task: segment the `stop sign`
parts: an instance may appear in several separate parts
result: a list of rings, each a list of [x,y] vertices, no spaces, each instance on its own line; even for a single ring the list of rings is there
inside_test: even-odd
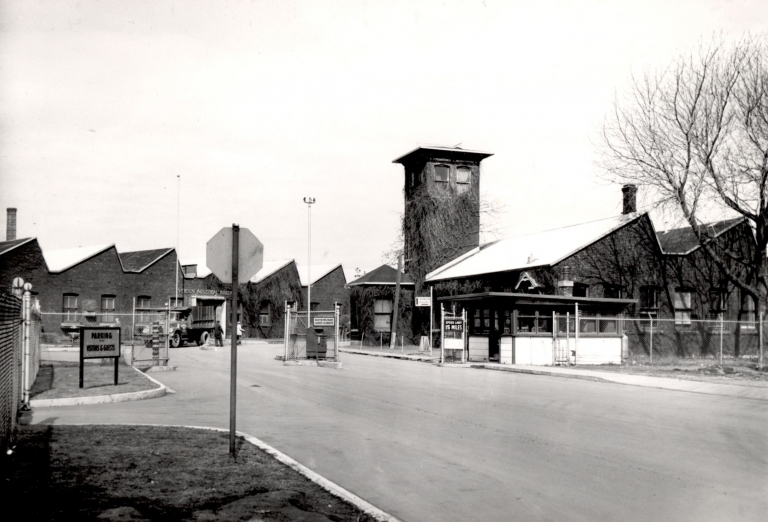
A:
[[[223,228],[207,242],[206,265],[223,283],[232,283],[232,227]],[[245,283],[261,269],[263,264],[263,244],[247,228],[240,228],[238,238],[239,253],[238,260],[238,283]]]

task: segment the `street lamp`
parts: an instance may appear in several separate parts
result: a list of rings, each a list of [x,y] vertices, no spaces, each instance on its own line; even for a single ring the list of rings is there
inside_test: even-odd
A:
[[[307,327],[311,328],[311,206],[317,201],[312,197],[304,197],[303,200],[308,207],[308,263],[307,267],[308,271],[307,278],[308,285],[307,286]]]

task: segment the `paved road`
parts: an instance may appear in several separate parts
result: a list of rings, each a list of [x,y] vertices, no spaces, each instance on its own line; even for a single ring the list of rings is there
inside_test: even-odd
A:
[[[254,435],[391,514],[408,521],[527,520],[534,521],[763,520],[768,510],[768,402],[577,380],[469,369],[439,368],[428,364],[351,355],[344,356],[344,371],[313,367],[286,367],[274,359],[281,346],[249,343],[239,350],[238,429]],[[228,427],[229,351],[172,350],[172,361],[180,370],[152,375],[179,392],[163,398],[132,403],[39,409],[33,413],[34,423],[163,423]]]

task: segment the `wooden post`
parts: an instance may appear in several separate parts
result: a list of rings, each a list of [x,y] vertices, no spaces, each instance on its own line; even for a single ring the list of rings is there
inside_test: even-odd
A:
[[[230,457],[235,458],[236,406],[237,352],[237,312],[238,280],[239,276],[238,272],[239,248],[239,226],[233,223],[232,230],[232,272],[231,319],[230,323],[231,341],[231,366],[230,389],[230,420],[229,449]]]

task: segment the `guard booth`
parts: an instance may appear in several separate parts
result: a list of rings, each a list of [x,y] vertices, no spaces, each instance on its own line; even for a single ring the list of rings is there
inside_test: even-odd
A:
[[[467,340],[469,361],[497,362],[503,364],[540,365],[573,364],[620,364],[622,360],[623,314],[627,307],[634,304],[636,300],[499,292],[482,293],[440,297],[438,301],[462,308],[467,317]]]
[[[459,313],[445,311],[441,303],[441,352],[440,363],[446,362],[446,353],[454,362],[458,358],[462,364],[465,362],[466,347],[466,321],[467,317],[466,310],[463,310]]]

